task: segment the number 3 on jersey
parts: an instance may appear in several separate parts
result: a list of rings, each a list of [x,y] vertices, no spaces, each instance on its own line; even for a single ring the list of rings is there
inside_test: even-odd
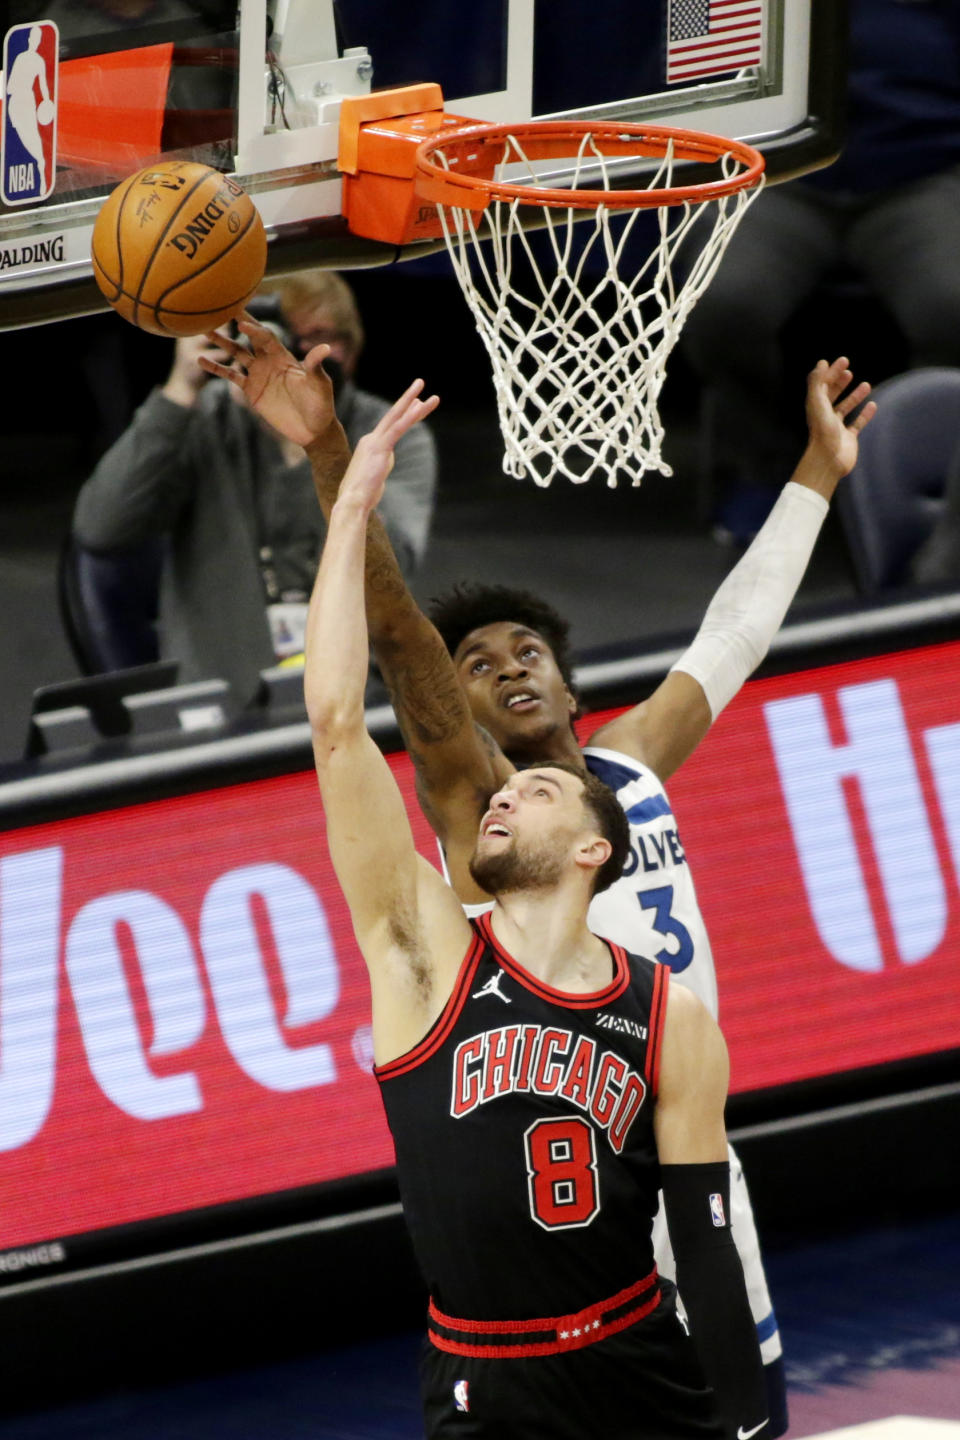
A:
[[[679,973],[686,969],[694,958],[694,950],[692,938],[686,926],[671,913],[674,896],[673,886],[666,886],[636,892],[641,910],[654,910],[653,928],[664,937],[674,937],[677,943],[676,950],[665,945],[653,958],[662,964],[667,964],[673,973]]]
[[[547,1229],[582,1227],[591,1223],[599,1210],[599,1200],[594,1132],[589,1123],[576,1116],[537,1120],[524,1134],[531,1214],[536,1223]]]

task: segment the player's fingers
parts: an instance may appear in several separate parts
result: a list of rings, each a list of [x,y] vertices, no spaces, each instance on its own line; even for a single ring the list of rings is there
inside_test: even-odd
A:
[[[230,336],[220,331],[206,332],[203,338],[211,345],[220,349],[229,354],[234,354],[243,351],[247,348],[239,344]]]
[[[877,404],[873,401],[869,401],[858,414],[854,419],[850,421],[848,428],[855,433],[859,433],[870,422],[877,412]]]
[[[417,379],[411,383],[399,398],[381,418],[377,425],[371,433],[378,437],[385,437],[400,417],[404,415],[412,402],[422,389],[424,383],[422,379]]]
[[[214,360],[210,356],[202,354],[197,357],[197,364],[207,373],[220,378],[229,380],[241,386],[247,378],[246,372],[232,365],[227,365]]]
[[[826,390],[832,402],[836,402],[854,381],[853,372],[848,368],[833,369],[832,366],[826,378]]]
[[[254,350],[284,349],[274,332],[269,328],[254,320],[247,312],[243,312],[243,316],[237,323],[237,327],[249,340]]]
[[[327,344],[320,344],[313,347],[309,350],[304,358],[303,363],[305,369],[312,372],[322,367],[322,362],[331,352],[332,347]]]
[[[842,356],[831,362],[820,359],[809,378],[812,386],[823,385],[832,402],[849,385],[853,377],[846,358]]]
[[[418,396],[412,396],[402,412],[393,418],[390,424],[385,437],[388,444],[393,445],[406,432],[435,409],[439,403],[439,397],[433,396],[426,401],[420,400]]]
[[[816,362],[814,367],[809,373],[807,379],[807,391],[809,400],[814,400],[819,393],[823,392],[832,400],[837,392],[832,367],[828,361],[822,358]]]
[[[396,413],[402,413],[414,398],[419,395],[423,388],[424,382],[420,377],[411,382],[411,383],[387,413],[387,418],[391,417]]]
[[[837,401],[834,407],[836,412],[844,418],[866,400],[871,390],[869,382],[863,381]]]

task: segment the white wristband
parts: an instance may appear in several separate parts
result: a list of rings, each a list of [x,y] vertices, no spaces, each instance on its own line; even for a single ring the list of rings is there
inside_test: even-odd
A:
[[[690,674],[703,688],[714,720],[764,657],[796,593],[829,507],[827,500],[816,491],[791,481],[784,487],[764,525],[740,561],[721,584],[709,606],[696,638],[672,668]]]

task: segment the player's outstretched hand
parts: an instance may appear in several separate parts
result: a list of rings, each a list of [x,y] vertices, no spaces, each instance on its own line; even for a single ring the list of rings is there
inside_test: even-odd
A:
[[[201,355],[197,362],[209,374],[228,380],[240,389],[250,407],[275,429],[305,448],[327,429],[334,417],[333,386],[321,364],[330,350],[329,345],[318,345],[309,352],[302,363],[289,352],[271,330],[245,315],[237,324],[247,343],[241,343],[220,333],[206,337],[228,352],[228,363],[221,363],[206,355]]]
[[[821,359],[808,377],[806,411],[810,446],[819,451],[821,460],[834,468],[838,479],[852,471],[857,459],[859,435],[876,413],[877,405],[867,398],[872,387],[865,381],[855,385],[848,358],[842,355],[831,363]]]
[[[434,395],[424,401],[419,398],[424,384],[423,379],[416,379],[382,418],[374,429],[359,440],[340,486],[338,504],[357,504],[368,513],[374,509],[383,494],[385,483],[394,463],[394,447],[402,436],[437,407],[440,398]]]

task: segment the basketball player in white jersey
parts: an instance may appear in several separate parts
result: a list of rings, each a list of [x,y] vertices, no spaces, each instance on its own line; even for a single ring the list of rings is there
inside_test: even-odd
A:
[[[718,590],[690,647],[651,696],[592,735],[582,751],[571,725],[578,709],[566,647],[567,627],[551,609],[526,592],[463,587],[436,608],[437,627],[421,612],[406,588],[383,532],[373,516],[367,540],[366,599],[370,636],[416,771],[420,802],[441,842],[451,885],[473,913],[491,904],[469,872],[477,825],[493,793],[517,767],[553,759],[583,764],[614,788],[631,822],[632,851],[622,878],[591,907],[590,928],[633,951],[669,964],[677,980],[696,992],[716,1017],[717,995],[712,955],[688,867],[663,783],[685,761],[767,651],[801,580],[837,483],[855,465],[859,434],[875,412],[866,382],[855,385],[846,359],[820,361],[809,377],[807,394],[808,446],[760,533]],[[350,454],[340,431],[330,419],[316,370],[322,347],[310,354],[302,370],[260,326],[242,325],[254,353],[233,346],[233,366],[205,366],[246,389],[249,401],[309,451],[321,504],[328,513]],[[787,1427],[781,1343],[762,1267],[750,1204],[738,1162],[731,1156],[733,1231],[743,1263],[770,1393],[771,1438]],[[661,1225],[657,1257],[662,1273],[674,1274],[665,1230]]]

